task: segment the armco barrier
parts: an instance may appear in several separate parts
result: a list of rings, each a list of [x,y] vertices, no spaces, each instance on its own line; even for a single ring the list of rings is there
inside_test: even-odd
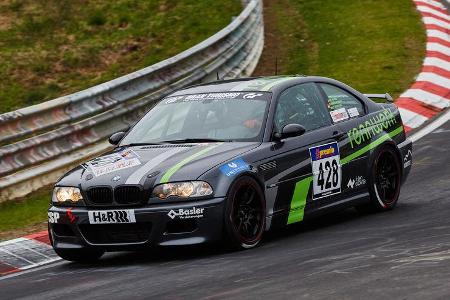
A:
[[[140,117],[160,98],[177,89],[196,83],[215,80],[218,72],[221,78],[232,78],[251,75],[262,52],[264,35],[261,0],[244,1],[246,8],[229,25],[211,37],[197,45],[173,57],[143,69],[77,93],[55,99],[47,102],[0,115],[0,151],[0,202],[25,195],[41,187],[52,183],[68,168],[89,157],[107,150],[109,146],[104,140],[112,133],[127,128]]]

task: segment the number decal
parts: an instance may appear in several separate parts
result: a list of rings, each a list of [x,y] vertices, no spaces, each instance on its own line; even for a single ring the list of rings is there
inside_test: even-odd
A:
[[[338,144],[336,142],[315,147],[309,149],[311,158],[313,177],[313,199],[317,199],[336,194],[341,192],[341,175],[340,156]]]

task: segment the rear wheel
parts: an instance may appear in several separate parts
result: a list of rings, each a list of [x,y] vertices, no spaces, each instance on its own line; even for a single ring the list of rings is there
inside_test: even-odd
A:
[[[102,255],[103,255],[105,251],[104,250],[94,249],[54,249],[55,251],[62,259],[75,262],[84,263],[93,263],[99,260]]]
[[[231,187],[228,195],[225,213],[225,226],[228,239],[232,246],[239,249],[247,249],[255,247],[261,241],[264,230],[265,222],[265,201],[263,192],[257,181],[250,177],[245,176],[238,179]]]
[[[368,208],[377,211],[384,211],[392,209],[396,206],[400,194],[401,176],[401,165],[398,157],[394,150],[390,147],[383,147],[375,156],[371,170],[371,177],[369,182],[370,186],[369,187],[371,202]]]

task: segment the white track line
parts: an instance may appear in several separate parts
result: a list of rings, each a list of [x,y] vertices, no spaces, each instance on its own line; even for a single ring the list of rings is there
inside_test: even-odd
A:
[[[0,247],[0,251],[1,251],[20,260],[24,261],[31,265],[35,264],[35,263],[27,259],[16,254],[11,252],[11,251],[1,248]],[[19,267],[19,269],[25,268],[26,266],[22,267]]]
[[[414,143],[426,135],[430,133],[438,128],[450,120],[450,109],[443,114],[427,125],[409,137]]]
[[[18,246],[24,249],[37,254],[45,258],[46,259],[50,259],[54,258],[39,252],[35,250],[30,247],[24,245],[24,243],[20,243],[19,245],[18,243]],[[38,243],[37,240],[36,242]]]

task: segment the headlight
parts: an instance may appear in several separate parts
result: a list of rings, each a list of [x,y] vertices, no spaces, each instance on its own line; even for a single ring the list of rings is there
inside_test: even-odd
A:
[[[156,186],[153,191],[153,196],[157,197],[161,199],[165,199],[171,196],[182,197],[180,198],[198,197],[207,196],[212,194],[213,190],[211,186],[206,182],[200,181],[188,181],[190,182],[185,182],[167,183]]]
[[[74,204],[79,202],[82,200],[82,196],[80,191],[79,188],[73,187],[56,187],[53,192],[52,201],[53,203],[60,204]]]

